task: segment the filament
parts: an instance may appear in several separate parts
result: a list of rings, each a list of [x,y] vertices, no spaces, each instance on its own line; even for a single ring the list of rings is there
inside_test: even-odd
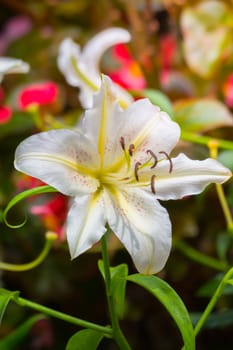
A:
[[[136,162],[134,170],[134,174],[135,174],[136,181],[139,181],[138,171],[141,164],[140,162]]]
[[[151,189],[152,193],[156,194],[155,185],[155,179],[156,175],[152,175],[151,180]]]
[[[146,151],[146,153],[151,155],[154,160],[154,164],[151,166],[151,169],[155,167],[156,166],[158,162],[158,158],[157,157],[154,153],[154,152],[149,149],[149,150]],[[160,151],[159,153],[161,153]]]
[[[130,144],[128,151],[130,156],[132,156],[134,151],[135,151],[135,147],[134,144]]]
[[[164,151],[161,151],[158,153],[163,154],[164,154],[169,162],[170,166],[169,164],[169,173],[171,173],[173,169],[173,164],[171,159],[168,154]]]

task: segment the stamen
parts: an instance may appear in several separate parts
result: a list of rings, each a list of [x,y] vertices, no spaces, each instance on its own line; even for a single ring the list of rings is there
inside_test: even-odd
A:
[[[141,163],[140,162],[136,162],[135,165],[134,172],[136,180],[137,181],[139,181],[138,171],[140,166],[141,166]]]
[[[130,156],[132,156],[134,151],[135,151],[135,147],[134,144],[130,144],[128,151]]]
[[[158,162],[158,158],[157,157],[154,153],[154,152],[149,149],[149,150],[146,151],[146,153],[151,155],[154,160],[154,163],[151,167],[151,169],[155,167],[156,166]]]
[[[156,175],[152,175],[151,180],[151,190],[153,194],[156,194],[155,185],[154,181],[155,183],[155,179]]]
[[[120,139],[120,143],[123,150],[125,151],[125,142],[124,137],[121,136]]]
[[[173,164],[171,159],[168,154],[164,151],[161,151],[158,153],[163,154],[164,154],[169,162],[170,163],[169,172],[170,174],[172,172],[173,168]]]

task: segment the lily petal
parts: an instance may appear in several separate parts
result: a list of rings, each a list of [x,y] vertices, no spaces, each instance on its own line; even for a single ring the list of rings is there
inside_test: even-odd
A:
[[[136,149],[134,162],[138,161],[142,162],[148,160],[149,156],[146,152],[147,149],[170,152],[178,141],[180,134],[180,129],[177,123],[173,122],[165,112],[160,111],[159,107],[154,106],[148,99],[141,99],[131,104],[127,109],[123,110],[118,106],[119,98],[114,89],[113,83],[107,76],[103,76],[102,86],[99,92],[95,95],[93,109],[87,111],[84,116],[83,125],[84,132],[92,141],[97,147],[101,145],[101,149],[100,153],[104,154],[104,160],[105,166],[109,166],[121,160],[125,163],[125,158],[120,141],[120,137],[123,137],[127,148],[133,143]],[[158,152],[158,158],[161,157]]]
[[[101,157],[102,162],[102,166],[106,165],[108,157],[112,160],[111,156],[112,157],[117,148],[122,154],[122,150],[120,147],[120,142],[115,142],[116,136],[117,134],[120,139],[119,128],[123,117],[122,110],[119,106],[118,102],[118,97],[114,88],[114,85],[107,76],[103,76],[103,79],[100,91],[94,96],[94,101],[93,108],[86,111],[84,117],[82,126],[84,134],[89,138],[98,150]]]
[[[87,138],[77,130],[77,131],[58,129],[40,133],[32,136],[23,141],[16,149],[15,160],[15,165],[16,169],[37,178],[54,187],[64,194],[74,196],[81,193],[92,193],[98,188],[99,182],[94,177],[95,168],[98,164],[98,154]]]
[[[222,183],[228,180],[232,175],[230,170],[214,159],[206,159],[201,161],[197,160],[192,160],[183,154],[181,154],[175,158],[172,158],[172,172],[168,173],[169,165],[169,161],[165,160],[160,162],[156,167],[154,171],[156,175],[154,184],[157,198],[162,200],[179,199],[185,196],[190,195],[197,194],[203,191],[204,188],[211,183]]]
[[[92,38],[84,47],[82,51],[79,45],[73,42],[73,40],[69,38],[65,39],[60,45],[58,59],[58,66],[64,75],[69,84],[80,88],[80,93],[79,95],[81,103],[84,108],[88,108],[92,107],[93,101],[93,93],[99,90],[101,83],[99,64],[101,57],[106,50],[115,44],[128,42],[131,38],[129,32],[121,28],[111,28],[101,32]],[[115,88],[119,95],[126,104],[130,98],[129,99],[129,94],[116,84],[115,83]]]
[[[80,87],[80,88],[84,87],[88,87],[91,93],[95,92],[99,88],[100,82],[100,74],[96,71],[94,75],[89,76],[88,68],[82,58],[82,54],[80,45],[76,43],[70,38],[65,38],[62,42],[59,48],[58,59],[57,63],[59,68],[65,77],[67,81],[71,86]]]
[[[72,258],[74,258],[93,246],[97,242],[98,242],[103,235],[106,231],[106,227],[105,208],[103,198],[100,193],[96,193],[93,195],[83,195],[75,198],[73,203],[69,211],[67,221],[67,238],[69,246],[70,253]]]
[[[104,52],[111,47],[117,44],[130,42],[131,36],[129,32],[122,28],[113,27],[102,31],[97,34],[91,39],[90,39],[84,47],[82,53],[82,58],[85,63],[85,65],[91,69],[90,74],[97,75],[99,76],[99,66],[100,60]]]
[[[145,274],[152,274],[161,270],[164,266],[170,253],[171,245],[171,225],[167,211],[155,199],[153,194],[138,188],[139,189],[131,189],[119,191],[114,189],[109,195],[105,195],[107,219],[109,225],[127,249],[133,260],[138,271]]]
[[[177,123],[173,122],[166,112],[160,111],[160,108],[154,105],[147,99],[141,99],[130,105],[124,112],[123,122],[121,123],[121,127],[119,131],[120,135],[124,138],[125,143],[128,148],[132,143],[134,146],[134,163],[139,162],[144,163],[149,157],[146,150],[151,150],[156,153],[158,160],[163,156],[158,152],[163,151],[169,154],[178,142],[180,135],[180,128]]]
[[[0,82],[1,82],[3,77],[5,74],[16,73],[27,73],[29,70],[29,65],[25,62],[19,59],[17,59],[6,57],[0,57]]]

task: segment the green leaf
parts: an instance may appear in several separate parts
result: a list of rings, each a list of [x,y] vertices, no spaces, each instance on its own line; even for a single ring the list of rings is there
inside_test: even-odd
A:
[[[18,296],[18,292],[12,292],[2,288],[0,290],[0,324],[1,324],[3,316],[6,310],[8,304],[10,300],[14,298],[17,294]]]
[[[102,339],[103,339],[104,335],[99,332],[92,330],[88,329],[84,329],[74,334],[69,340],[66,347],[66,350],[93,350],[97,349],[98,346]]]
[[[0,350],[13,350],[17,349],[19,345],[24,339],[27,335],[34,324],[39,320],[45,318],[45,316],[43,315],[34,315],[22,324],[10,334],[0,341]]]
[[[195,338],[193,329],[191,321],[187,310],[183,302],[171,286],[167,283],[161,279],[155,276],[150,276],[136,274],[128,276],[128,280],[137,284],[149,291],[151,293],[162,303],[174,320],[180,331],[184,342],[185,350],[195,350]]]
[[[231,326],[233,323],[233,310],[223,310],[225,311],[216,312],[209,315],[203,326],[203,328],[211,329],[216,328],[223,328],[229,326]],[[190,316],[194,325],[197,324],[198,320],[201,318],[202,314],[203,313],[191,313]]]
[[[218,160],[224,165],[227,167],[232,171],[233,171],[233,151],[229,150],[225,150],[225,151],[220,152],[218,156]]]
[[[128,267],[126,264],[122,264],[115,267],[111,267],[110,269],[111,279],[111,291],[114,301],[115,306],[116,304],[116,311],[119,318],[123,318],[125,309],[125,292],[126,284],[127,280],[126,280],[128,273]],[[98,266],[104,279],[105,279],[104,269],[102,260],[98,260]]]
[[[174,114],[173,107],[171,102],[167,96],[161,92],[157,90],[151,89],[145,89],[143,92],[144,97],[145,97],[149,98],[151,102],[155,105],[159,106],[162,109],[160,110],[167,112],[171,118]]]
[[[216,290],[223,278],[225,274],[221,273],[219,274],[218,274],[213,278],[211,280],[207,282],[198,289],[197,294],[200,297],[212,297],[212,296]],[[233,295],[233,286],[229,285],[226,284],[221,294],[224,295]]]
[[[21,201],[31,196],[46,193],[53,192],[57,192],[57,190],[50,186],[46,185],[45,186],[41,186],[30,189],[16,195],[8,204],[4,211],[4,220],[7,225],[8,226],[12,228],[17,228],[22,227],[25,223],[27,219],[25,218],[23,222],[19,224],[15,225],[9,224],[8,220],[7,222],[7,217],[9,210]]]
[[[185,59],[191,70],[200,76],[206,78],[211,78],[216,72],[218,70],[222,68],[222,63],[231,57],[233,47],[232,42],[232,30],[231,25],[233,17],[233,13],[231,7],[228,7],[223,1],[203,1],[193,6],[187,6],[182,12],[181,17],[181,28],[183,36],[183,49]]]
[[[233,279],[231,279],[227,281],[227,284],[229,284],[233,286]]]
[[[175,104],[174,109],[174,113],[175,115],[174,120],[180,125],[183,130],[187,131],[198,132],[202,132],[206,131],[220,127],[229,126],[233,126],[233,120],[232,115],[225,105],[219,101],[214,99],[206,98],[200,99],[192,99],[179,102]]]
[[[227,260],[227,253],[229,249],[230,248],[232,243],[232,239],[228,233],[226,232],[222,232],[218,234],[216,244],[216,248],[218,255],[222,262]]]
[[[31,119],[29,114],[25,112],[14,112],[12,118],[5,124],[1,124],[0,133],[0,139],[9,135],[13,135],[13,134],[17,135],[21,133],[31,129],[34,125],[32,119]]]

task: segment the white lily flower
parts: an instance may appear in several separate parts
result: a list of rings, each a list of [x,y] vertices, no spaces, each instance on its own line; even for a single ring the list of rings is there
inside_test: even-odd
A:
[[[93,104],[93,94],[99,90],[101,85],[101,77],[99,67],[100,60],[103,54],[107,49],[116,44],[129,42],[131,38],[130,34],[127,30],[120,28],[111,28],[104,30],[93,37],[81,50],[80,46],[71,39],[67,38],[61,43],[58,56],[58,66],[61,71],[70,85],[80,88],[79,98],[81,103],[84,108],[91,108]],[[119,101],[123,107],[125,107],[132,103],[133,99],[129,93],[117,84],[114,84],[114,89],[119,98]]]
[[[0,57],[0,82],[1,82],[5,74],[16,73],[27,73],[29,70],[29,65],[25,62],[19,59],[17,59],[6,57]]]
[[[34,135],[23,141],[16,150],[15,163],[16,169],[42,180],[64,194],[74,197],[73,203],[69,211],[67,221],[67,236],[71,257],[74,258],[88,249],[102,237],[106,230],[106,222],[110,227],[131,255],[138,271],[147,274],[152,274],[161,270],[166,262],[171,248],[171,225],[167,211],[160,204],[158,200],[178,199],[184,196],[200,193],[210,182],[222,183],[231,177],[231,172],[217,161],[212,159],[208,159],[201,161],[189,159],[183,154],[171,159],[169,155],[179,139],[180,133],[180,128],[166,113],[150,103],[149,99],[142,99],[132,103],[125,111],[120,107],[114,92],[114,86],[108,77],[103,77],[103,81],[100,91],[95,95],[93,108],[86,111],[83,118],[82,128],[78,130],[53,130]]]

